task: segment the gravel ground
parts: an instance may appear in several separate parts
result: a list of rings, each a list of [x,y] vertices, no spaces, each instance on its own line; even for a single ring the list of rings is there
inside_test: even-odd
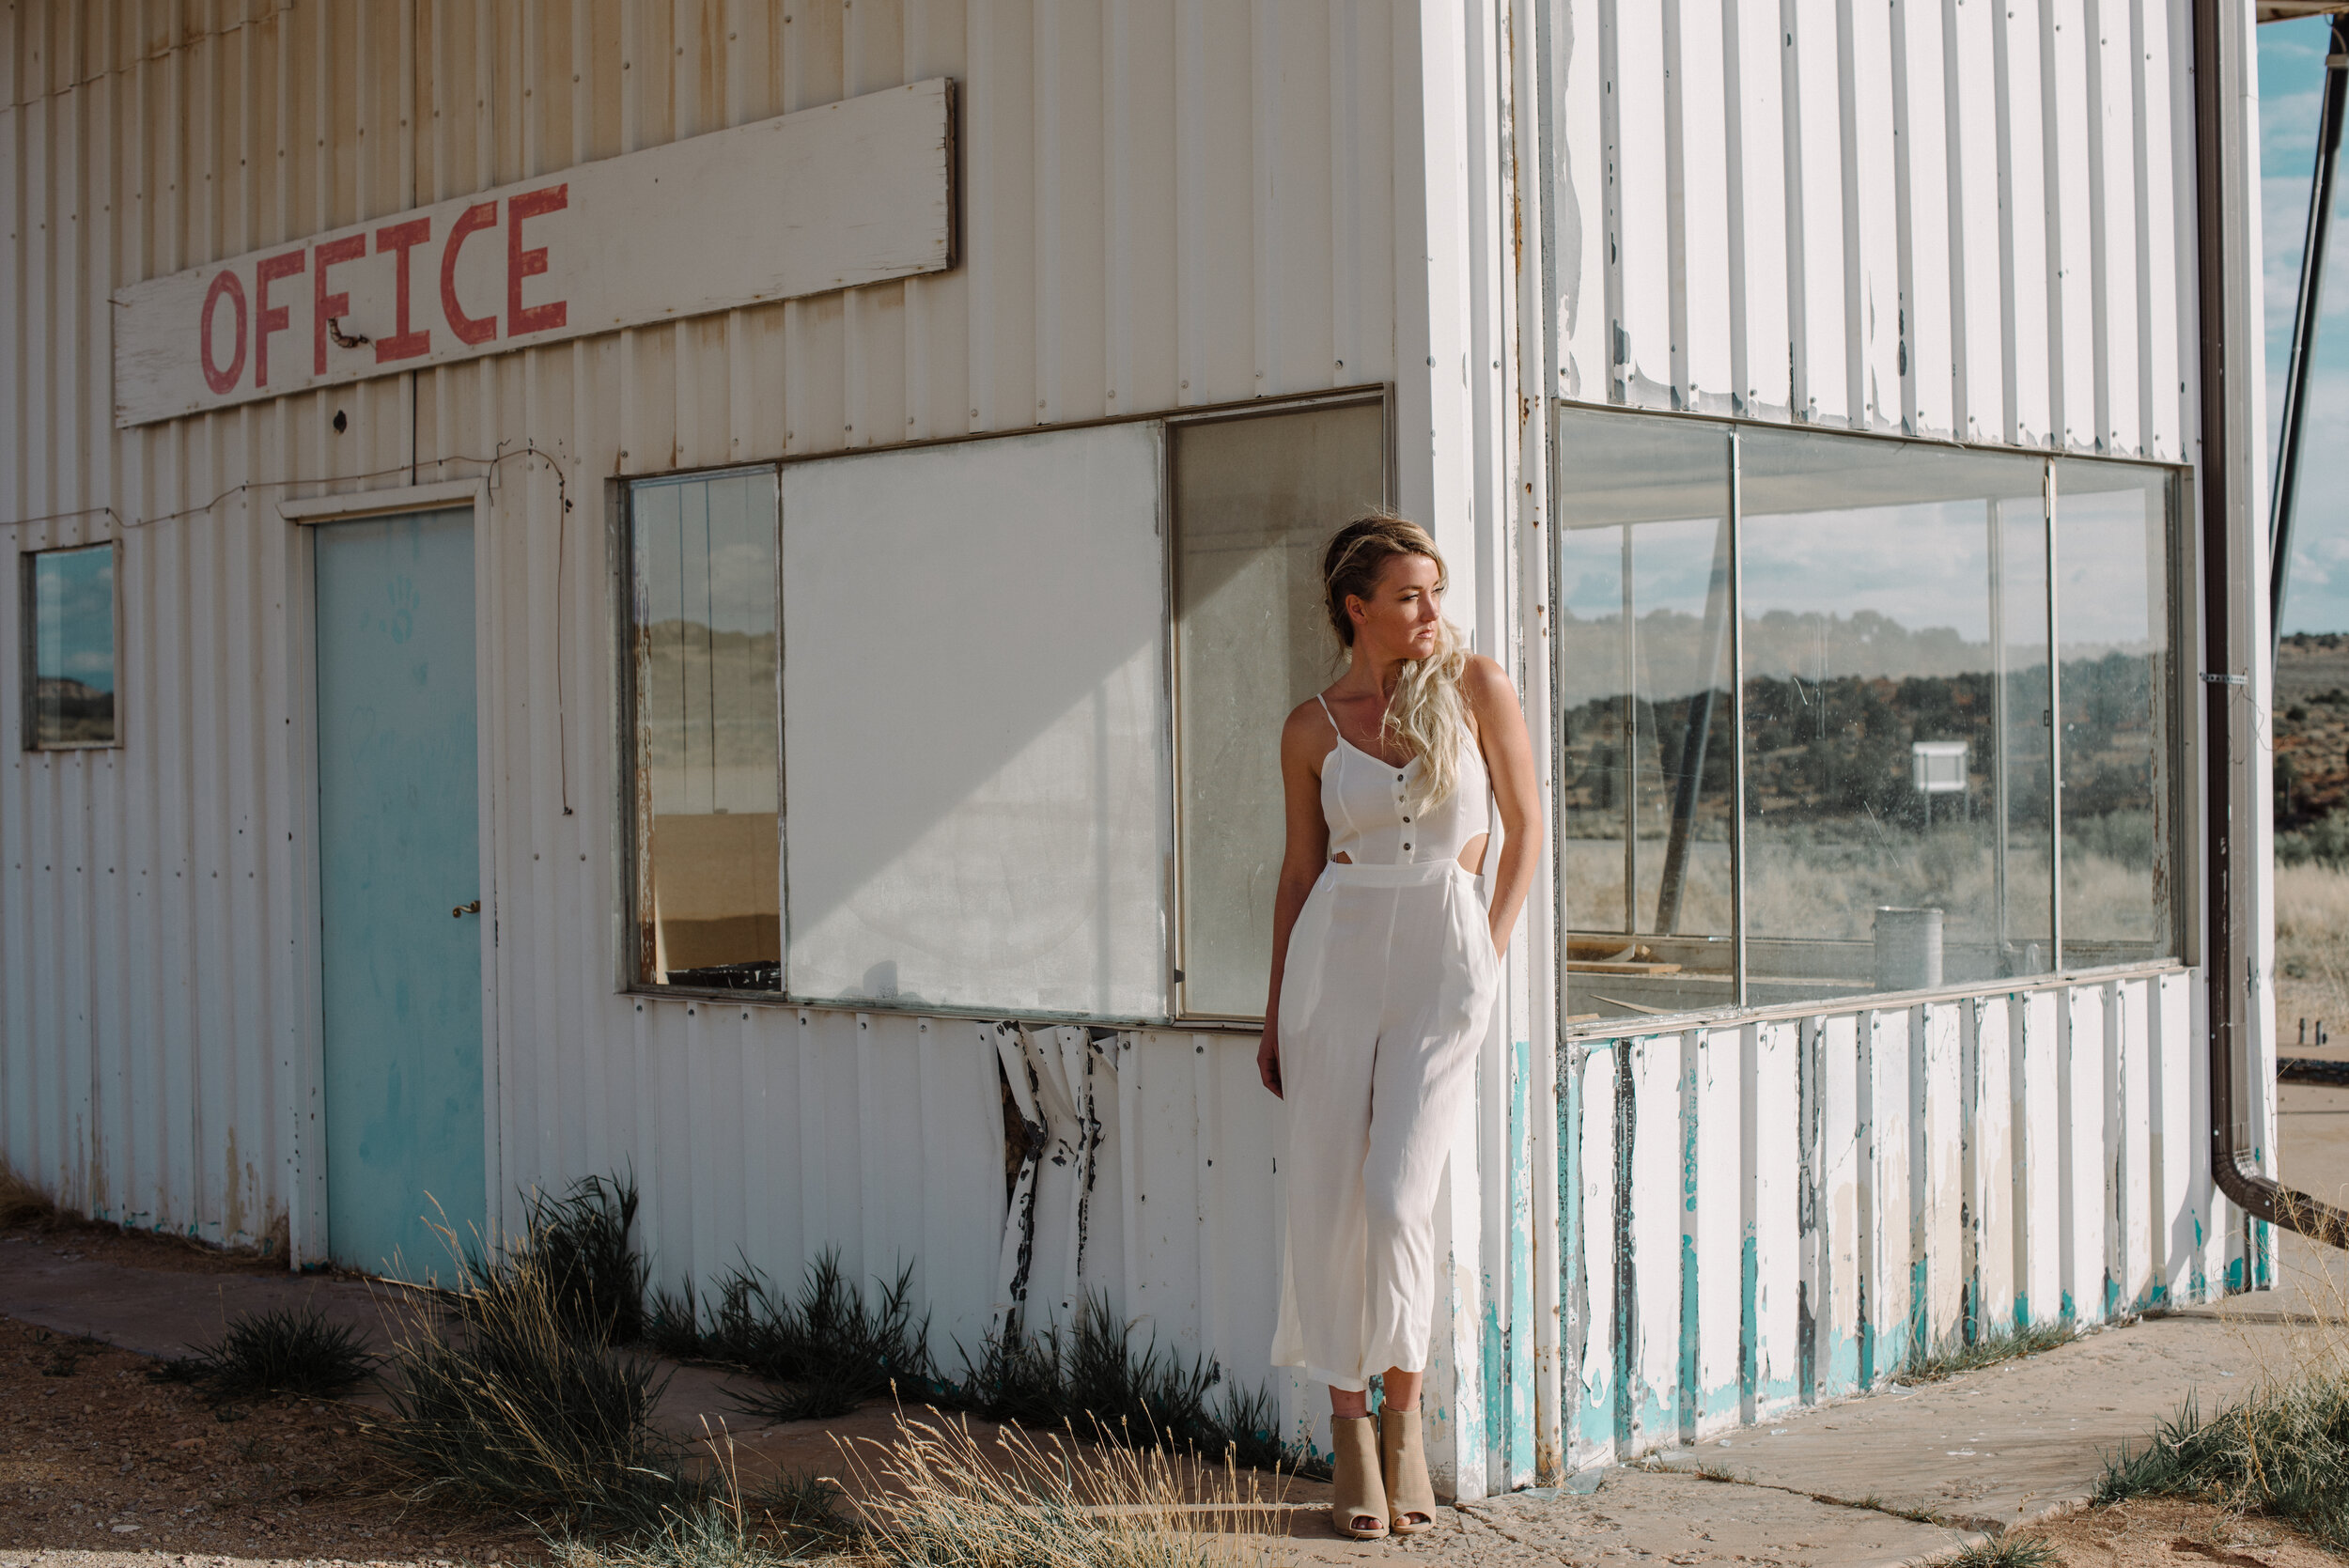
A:
[[[149,1381],[148,1358],[0,1319],[0,1565],[64,1550],[130,1550],[193,1562],[229,1558],[380,1560],[493,1560],[536,1554],[537,1542],[509,1524],[462,1519],[404,1507],[391,1497],[350,1405],[285,1398],[214,1407],[197,1391]]]

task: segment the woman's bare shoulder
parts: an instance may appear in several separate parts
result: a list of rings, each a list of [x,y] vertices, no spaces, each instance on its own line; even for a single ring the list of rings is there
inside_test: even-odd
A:
[[[1461,675],[1461,683],[1470,701],[1480,706],[1494,701],[1504,701],[1514,705],[1517,700],[1516,691],[1504,668],[1495,660],[1487,656],[1477,654],[1469,657]]]
[[[1294,742],[1317,738],[1327,740],[1332,736],[1333,725],[1318,697],[1312,697],[1297,705],[1285,718],[1283,727],[1283,742],[1284,747]]]

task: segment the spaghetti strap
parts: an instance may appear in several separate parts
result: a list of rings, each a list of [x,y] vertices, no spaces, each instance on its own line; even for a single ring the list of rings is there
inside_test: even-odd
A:
[[[1336,737],[1343,745],[1345,738],[1342,728],[1338,724],[1333,713],[1328,706],[1326,700],[1321,693],[1315,692],[1315,700],[1322,707],[1326,718],[1330,724]]]

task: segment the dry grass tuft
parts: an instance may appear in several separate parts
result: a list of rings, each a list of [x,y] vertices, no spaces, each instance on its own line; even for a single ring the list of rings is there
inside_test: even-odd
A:
[[[407,1497],[520,1512],[530,1517],[596,1529],[641,1530],[703,1500],[706,1489],[687,1476],[682,1447],[660,1435],[651,1419],[668,1377],[653,1361],[614,1352],[597,1336],[594,1317],[577,1311],[577,1284],[563,1250],[536,1234],[460,1272],[466,1282],[453,1293],[419,1292],[397,1332],[386,1381],[393,1408],[373,1433]],[[453,1253],[463,1254],[453,1233],[443,1232]]]
[[[653,1528],[604,1537],[549,1537],[548,1547],[557,1568],[777,1568],[795,1561],[829,1568],[1250,1568],[1271,1561],[1272,1530],[1285,1514],[1237,1467],[1062,1436],[1038,1439],[1012,1427],[991,1440],[973,1435],[965,1420],[916,1421],[899,1411],[892,1439],[844,1445],[844,1466],[859,1501],[853,1525],[835,1514],[831,1483],[786,1475],[760,1495],[746,1497],[735,1468],[722,1457],[723,1486],[700,1499],[668,1508]]]
[[[8,1163],[0,1162],[0,1229],[29,1225],[44,1225],[58,1217],[58,1211],[47,1194],[19,1174]]]
[[[894,1442],[862,1447],[848,1456],[866,1529],[846,1555],[871,1568],[1228,1568],[1268,1560],[1268,1541],[1253,1531],[1283,1517],[1277,1499],[1261,1496],[1254,1481],[1228,1461],[1221,1468],[1159,1450],[1077,1443],[1069,1434],[1038,1438],[1013,1427],[985,1443],[963,1422],[910,1421],[901,1411]]]
[[[2316,1246],[2306,1250],[2306,1273],[2296,1281],[2302,1312],[2287,1341],[2263,1356],[2257,1380],[2244,1397],[2205,1416],[2191,1400],[2140,1449],[2125,1449],[2108,1463],[2094,1500],[2107,1504],[2141,1497],[2181,1498],[2211,1503],[2236,1514],[2258,1514],[2294,1526],[2338,1552],[2349,1549],[2349,1285],[2339,1272],[2340,1255]]]
[[[1933,1383],[2011,1359],[2038,1354],[2071,1343],[2079,1337],[2078,1330],[2068,1322],[2030,1326],[1980,1338],[1971,1343],[1952,1345],[1910,1362],[1893,1374],[1894,1382],[1904,1385]]]

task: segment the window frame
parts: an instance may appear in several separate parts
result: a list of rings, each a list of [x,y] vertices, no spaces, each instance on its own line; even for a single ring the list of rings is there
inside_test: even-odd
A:
[[[615,707],[614,746],[620,767],[614,770],[615,869],[622,894],[615,911],[616,989],[621,993],[770,1005],[790,1003],[787,889],[788,808],[784,795],[783,662],[781,520],[781,461],[767,460],[617,476],[607,481],[608,554],[614,631]],[[644,929],[641,882],[645,854],[645,824],[638,754],[639,693],[635,665],[635,496],[640,488],[756,474],[770,475],[775,483],[773,598],[776,646],[772,696],[776,720],[777,858],[775,866],[781,941],[777,990],[756,990],[682,986],[646,980],[641,933]]]
[[[124,640],[121,583],[123,554],[119,538],[110,538],[79,544],[44,546],[19,550],[20,679],[18,684],[21,751],[29,753],[54,753],[123,749],[125,744],[126,716],[122,684]],[[109,739],[45,742],[39,738],[38,691],[39,678],[38,561],[41,556],[86,552],[105,549],[111,555],[109,571],[111,662],[115,701],[113,733]]]
[[[1563,495],[1561,423],[1568,416],[1666,421],[1719,430],[1726,467],[1733,754],[1731,834],[1733,1003],[1651,1015],[1576,1020],[1565,947],[1575,931],[1565,905],[1567,878],[1563,834],[1554,834],[1549,848],[1558,979],[1554,1001],[1560,1038],[1595,1039],[1675,1030],[1697,1021],[1797,1017],[1870,1007],[1886,998],[2038,988],[2087,976],[2186,970],[2196,962],[2194,908],[2200,872],[2186,828],[2197,741],[2186,725],[2198,637],[2191,590],[2196,569],[2193,531],[2186,522],[2192,499],[2193,471],[2186,463],[1978,442],[1956,442],[1884,431],[1850,430],[1690,411],[1661,411],[1560,400],[1551,407],[1548,436],[1553,496]],[[2063,810],[2059,787],[2049,823],[2054,963],[2048,971],[1992,986],[1964,981],[1921,992],[1873,991],[1807,1002],[1750,1002],[1746,841],[1747,745],[1744,563],[1743,437],[1790,431],[1855,442],[1921,446],[2034,459],[2040,464],[2049,576],[2051,698],[2061,707],[2061,603],[2054,570],[2061,528],[2058,463],[2127,469],[2163,475],[2166,613],[2157,621],[2168,639],[2169,675],[2158,696],[2166,730],[2160,832],[2168,851],[2168,955],[2073,966],[2064,959],[2061,900]],[[1568,758],[1563,728],[1552,723],[1549,810],[1560,819]],[[1556,604],[1563,588],[1557,529],[1543,560],[1544,603]],[[1548,676],[1552,692],[1561,689],[1563,643],[1550,637]],[[2051,740],[2051,776],[2061,781],[2063,763],[2061,724]]]
[[[1184,741],[1180,608],[1180,500],[1176,479],[1176,448],[1181,428],[1268,418],[1330,409],[1377,407],[1381,416],[1383,505],[1393,506],[1399,485],[1396,408],[1392,383],[1317,395],[1155,417],[1165,427],[1160,482],[1164,644],[1170,815],[1166,975],[1170,1024],[1261,1028],[1267,1020],[1261,1013],[1222,1013],[1191,1008],[1184,943],[1187,927],[1188,863],[1184,846]]]
[[[839,1005],[802,998],[792,990],[788,888],[790,814],[786,786],[787,717],[783,710],[784,658],[782,473],[795,464],[842,457],[846,452],[824,453],[614,476],[605,480],[606,547],[615,698],[612,731],[614,748],[613,869],[621,893],[612,910],[614,992],[753,1006]],[[634,660],[634,495],[640,485],[770,473],[777,484],[775,574],[778,861],[776,869],[783,936],[779,990],[737,990],[658,984],[643,978],[639,872],[642,855],[636,756],[638,694]],[[1159,513],[1165,753],[1168,767],[1166,916],[1161,958],[1168,1012],[1144,1021],[1152,1025],[1262,1028],[1261,1016],[1192,1012],[1188,1005],[1182,952],[1186,862],[1182,846],[1180,629],[1176,617],[1178,552],[1175,455],[1178,428],[1346,407],[1377,407],[1380,411],[1385,504],[1392,505],[1399,485],[1395,387],[1379,381],[1295,396],[1075,422],[1051,428],[1154,424],[1161,429]],[[941,1002],[910,1004],[871,1000],[858,1002],[858,1010],[917,1013],[923,1016],[996,1017],[1001,1009]],[[1032,430],[1003,430],[857,449],[902,452],[1019,437]],[[1094,1014],[1035,1014],[1021,1016],[1097,1022]]]

